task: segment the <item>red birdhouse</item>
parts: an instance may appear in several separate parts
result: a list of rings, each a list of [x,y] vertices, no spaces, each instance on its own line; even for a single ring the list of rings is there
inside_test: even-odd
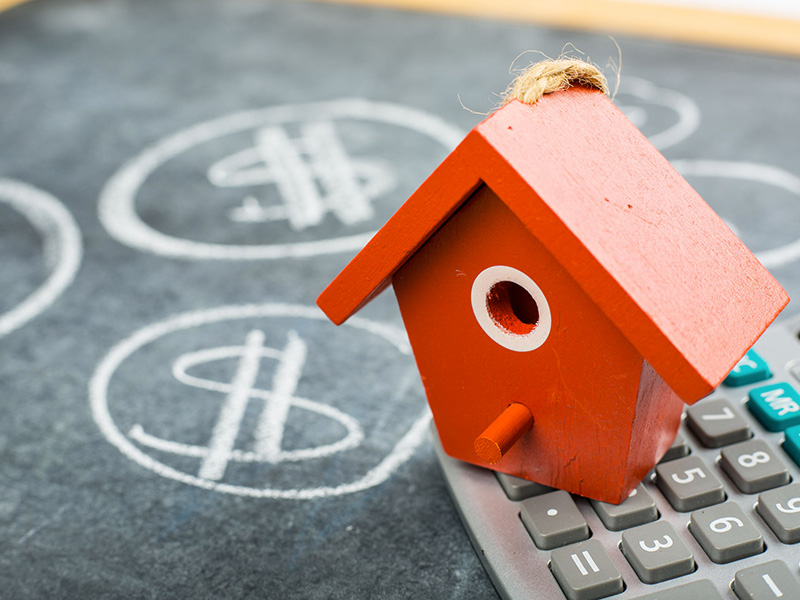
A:
[[[620,503],[665,453],[677,433],[683,405],[708,396],[789,301],[785,291],[671,165],[600,91],[574,86],[527,104],[514,100],[478,124],[320,296],[317,304],[339,325],[392,282],[443,447],[453,457],[592,498]]]

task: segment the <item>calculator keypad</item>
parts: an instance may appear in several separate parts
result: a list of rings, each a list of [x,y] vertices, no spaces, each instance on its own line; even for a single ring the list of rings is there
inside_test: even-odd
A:
[[[800,397],[800,344],[794,335],[778,352],[766,342],[766,351],[750,351],[713,395],[686,409],[680,432],[653,472],[619,505],[589,500],[509,476],[496,475],[513,506],[513,527],[522,537],[511,546],[507,543],[509,530],[503,529],[499,564],[507,564],[512,556],[527,556],[515,581],[525,583],[526,594],[513,593],[497,584],[504,600],[527,598],[534,600],[597,600],[608,597],[620,600],[734,600],[800,600]],[[540,559],[550,566],[542,576]],[[480,512],[479,522],[493,510]],[[535,556],[525,555],[531,548]]]

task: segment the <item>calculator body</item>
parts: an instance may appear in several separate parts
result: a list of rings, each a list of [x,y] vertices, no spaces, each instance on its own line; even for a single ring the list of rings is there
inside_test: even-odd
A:
[[[448,488],[479,558],[503,599],[634,600],[800,599],[800,462],[800,426],[794,413],[800,414],[800,395],[793,406],[795,390],[800,389],[800,347],[795,326],[775,324],[767,330],[731,376],[707,398],[685,412],[678,438],[662,461],[638,487],[639,497],[626,500],[622,507],[638,502],[649,505],[630,517],[621,509],[499,474],[446,456],[433,429],[434,444]],[[736,370],[745,374],[736,380]]]

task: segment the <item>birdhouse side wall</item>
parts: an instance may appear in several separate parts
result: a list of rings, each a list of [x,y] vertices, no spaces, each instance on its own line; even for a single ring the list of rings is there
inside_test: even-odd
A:
[[[591,497],[616,501],[629,484],[635,420],[648,423],[658,403],[637,407],[644,360],[551,254],[488,187],[482,186],[395,275],[392,281],[443,446],[451,456],[486,467],[475,454],[473,442],[510,403],[521,402],[532,411],[534,426],[491,468]],[[479,315],[489,309],[478,277],[498,266],[527,276],[541,295],[537,304],[539,322],[530,332],[524,333],[532,318],[529,309],[521,308],[521,333],[513,335],[495,323],[481,325]],[[543,339],[536,349],[523,347],[538,332]],[[514,335],[521,339],[523,348],[512,348],[514,340]],[[512,306],[509,316],[512,330],[516,315]],[[499,332],[499,342],[490,336]]]
[[[633,489],[663,456],[673,442],[680,426],[682,413],[685,405],[681,398],[676,394],[647,361],[643,361],[637,405],[631,439],[631,451],[628,463],[626,488]]]

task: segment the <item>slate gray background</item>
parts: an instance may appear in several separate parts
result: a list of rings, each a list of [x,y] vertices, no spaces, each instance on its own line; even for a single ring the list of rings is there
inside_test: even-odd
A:
[[[71,210],[83,233],[85,256],[75,281],[49,310],[0,341],[0,596],[7,598],[492,598],[494,593],[451,506],[428,441],[384,484],[355,494],[314,500],[250,499],[203,490],[163,478],[127,459],[104,438],[91,416],[86,389],[96,366],[112,346],[142,327],[183,312],[241,303],[284,302],[308,305],[350,258],[347,253],[305,259],[224,263],[166,258],[124,246],[111,238],[97,220],[97,199],[104,185],[121,165],[164,137],[195,124],[242,110],[351,97],[402,104],[434,115],[465,131],[480,119],[460,106],[486,112],[509,81],[508,67],[521,51],[533,49],[555,56],[570,41],[602,66],[617,53],[608,37],[515,24],[300,2],[257,0],[82,1],[35,0],[0,15],[0,175],[29,183],[56,196]],[[689,47],[618,37],[623,53],[623,76],[637,76],[690,96],[701,109],[702,123],[693,136],[664,152],[670,158],[763,162],[798,175],[800,64],[791,59]],[[386,435],[400,435],[424,405],[411,360],[379,344],[369,357],[339,330],[320,322],[313,330],[316,366],[304,373],[306,391],[349,388],[348,408],[386,426]],[[756,252],[787,243],[798,237],[798,196],[769,186],[712,179],[691,181]],[[1,310],[7,310],[34,288],[46,274],[37,233],[4,204],[0,206]],[[398,157],[399,188],[380,205],[390,213],[445,154],[418,151],[411,144]],[[114,391],[118,409],[136,411],[139,396],[159,390],[150,354],[150,363],[133,361]],[[363,311],[370,319],[402,326],[393,296],[387,293]],[[797,262],[773,270],[792,296],[800,292]],[[323,476],[333,482],[353,477],[347,462],[330,462]],[[189,198],[176,206],[212,232],[212,216],[194,211]],[[158,416],[166,432],[187,426],[180,415],[166,411]],[[238,231],[238,243],[265,243],[263,227]],[[402,398],[386,398],[405,378],[412,382]],[[671,117],[655,113],[647,126],[656,129]],[[168,393],[184,401],[192,391],[173,386]],[[168,181],[161,190],[180,199],[176,181]],[[278,468],[255,475],[283,480]],[[318,233],[331,234],[337,225],[326,221]],[[289,324],[278,324],[275,335],[285,337]],[[367,358],[376,362],[368,370],[359,368]],[[373,434],[370,449],[385,444]],[[784,317],[798,312],[791,304]]]

